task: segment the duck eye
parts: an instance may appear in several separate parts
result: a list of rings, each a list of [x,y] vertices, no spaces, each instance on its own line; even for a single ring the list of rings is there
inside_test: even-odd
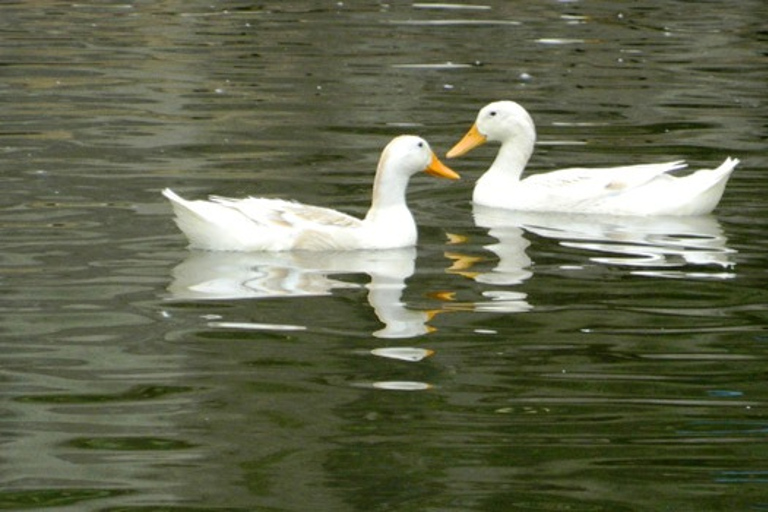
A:
[[[424,147],[424,143],[422,142],[418,142],[418,146],[419,148],[423,148]]]
[[[496,116],[497,114],[497,112],[496,111],[492,111],[488,114],[492,117]]]

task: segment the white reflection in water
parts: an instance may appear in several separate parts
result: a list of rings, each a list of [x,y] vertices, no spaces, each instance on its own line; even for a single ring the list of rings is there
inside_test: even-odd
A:
[[[335,274],[368,274],[371,280],[367,285],[369,302],[384,328],[374,332],[374,336],[384,338],[407,338],[429,333],[435,329],[427,324],[436,312],[409,309],[401,300],[406,280],[414,273],[416,253],[415,247],[384,251],[355,251],[319,253],[298,251],[282,253],[239,253],[194,251],[172,271],[173,281],[168,289],[173,299],[188,300],[229,300],[330,295],[335,288],[358,288],[357,284],[349,283],[330,277]],[[237,323],[218,322],[210,326],[217,327],[237,328]],[[251,325],[241,327],[251,329],[265,327],[262,323],[255,327]],[[273,326],[279,330],[285,326]],[[289,326],[297,329],[303,326]]]
[[[284,331],[299,331],[306,330],[306,326],[283,324],[270,324],[246,322],[223,322],[213,321],[208,323],[208,327],[221,328],[226,328],[244,330],[261,330]]]
[[[371,383],[372,388],[394,391],[422,391],[432,389],[431,385],[427,383],[415,381],[380,381]]]
[[[457,64],[450,62],[445,63],[431,63],[401,64],[393,65],[392,68],[407,69],[423,69],[440,70],[459,69],[468,68],[472,66],[468,64]]]
[[[410,20],[393,21],[392,23],[397,25],[418,26],[517,26],[521,25],[522,22],[510,20],[488,19],[484,20],[462,19],[442,19],[424,20],[408,19]]]
[[[489,272],[477,272],[472,269],[481,258],[464,255],[458,252],[446,253],[455,262],[450,271],[470,278],[480,283],[502,286],[517,286],[533,276],[531,257],[526,253],[531,243],[525,235],[533,234],[541,237],[558,240],[562,247],[581,249],[592,255],[588,259],[594,263],[627,267],[633,275],[686,279],[727,279],[735,277],[733,256],[737,252],[727,246],[727,239],[717,219],[712,216],[680,217],[649,217],[574,215],[553,213],[518,212],[475,205],[472,209],[476,226],[488,229],[488,234],[497,239],[498,243],[483,246],[498,257],[497,265]],[[506,289],[486,290],[481,294],[490,301],[472,304],[472,310],[479,311],[522,312],[532,309],[524,292]],[[578,264],[560,268],[581,268]]]
[[[472,270],[475,264],[483,259],[454,252],[445,253],[454,263],[449,272],[467,277],[481,283],[499,286],[515,286],[521,284],[533,275],[530,269],[532,262],[526,251],[530,243],[523,235],[523,229],[511,223],[503,222],[496,218],[481,219],[476,221],[479,226],[489,228],[489,234],[498,240],[498,243],[483,246],[498,257],[497,265],[489,272],[477,272]],[[482,294],[488,301],[474,303],[470,305],[472,310],[477,311],[514,313],[530,311],[533,307],[527,302],[527,293],[508,289],[484,290]]]
[[[474,5],[468,4],[446,3],[415,3],[411,6],[416,9],[427,9],[450,10],[491,10],[491,6],[487,5]]]
[[[377,356],[392,359],[410,362],[418,362],[433,355],[434,351],[430,349],[426,349],[411,347],[385,347],[371,350],[370,353]]]
[[[727,239],[717,219],[712,216],[672,217],[653,217],[574,215],[555,213],[514,212],[475,206],[474,214],[477,225],[491,228],[489,233],[493,236],[503,228],[513,226],[542,237],[559,240],[561,246],[586,250],[599,255],[590,257],[590,261],[602,264],[632,267],[632,274],[668,277],[691,278],[709,277],[717,279],[730,278],[736,275],[730,271],[735,265],[733,257],[736,251],[727,246]],[[703,272],[708,267],[714,267],[725,272]]]

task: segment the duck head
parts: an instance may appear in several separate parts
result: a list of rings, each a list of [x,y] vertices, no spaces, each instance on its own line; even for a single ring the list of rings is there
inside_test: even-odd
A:
[[[516,102],[510,101],[497,101],[487,105],[480,110],[475,122],[466,134],[447,154],[448,158],[458,157],[489,141],[494,141],[504,143],[513,141],[519,144],[528,144],[532,146],[535,141],[536,135],[535,126],[532,119],[526,110]]]
[[[459,179],[459,175],[440,161],[430,147],[426,140],[417,136],[403,135],[395,138],[387,145],[382,154],[379,164],[381,168],[392,169],[387,172],[395,172],[402,173],[409,177],[421,171],[425,172],[433,176],[451,179]]]

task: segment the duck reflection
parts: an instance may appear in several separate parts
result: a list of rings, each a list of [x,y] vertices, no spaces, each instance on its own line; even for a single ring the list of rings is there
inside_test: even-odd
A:
[[[415,271],[416,248],[375,251],[314,252],[299,251],[280,253],[193,252],[172,271],[173,281],[168,289],[173,299],[188,300],[228,300],[330,295],[337,288],[356,288],[361,286],[331,277],[340,274],[369,274],[370,282],[364,286],[368,289],[368,300],[384,328],[374,332],[374,336],[382,338],[409,338],[432,332],[434,328],[426,324],[436,312],[409,309],[401,300],[406,281]]]
[[[498,262],[490,271],[482,272],[474,270],[485,258],[450,251],[445,255],[454,261],[449,271],[472,279],[480,283],[502,286],[518,286],[533,276],[532,261],[527,252],[531,235],[558,240],[562,247],[580,249],[592,254],[588,261],[600,264],[628,267],[631,274],[682,279],[728,279],[734,277],[734,250],[727,246],[727,239],[719,222],[712,216],[676,217],[650,217],[575,215],[554,213],[518,212],[474,205],[473,214],[476,226],[488,229],[488,234],[499,241],[483,247],[496,255]],[[532,309],[524,292],[503,288],[481,292],[490,301],[472,304],[472,310],[489,311],[522,312]]]
[[[524,231],[521,227],[500,218],[489,217],[481,223],[476,220],[479,226],[489,228],[488,234],[497,239],[497,243],[487,245],[483,247],[496,255],[498,264],[489,272],[479,272],[472,270],[476,265],[486,259],[457,252],[446,252],[446,257],[453,260],[453,264],[448,271],[474,280],[481,283],[499,286],[518,286],[534,275],[530,269],[532,262],[526,251],[530,243],[524,236]],[[498,312],[527,312],[533,307],[528,303],[526,292],[507,289],[482,290],[481,295],[490,300],[471,304],[471,309],[475,311]],[[497,210],[502,215],[504,210]]]
[[[493,236],[502,228],[518,227],[529,233],[546,238],[559,240],[560,246],[585,250],[599,255],[589,257],[590,261],[602,264],[631,267],[633,274],[686,278],[695,277],[730,278],[735,275],[731,271],[735,265],[733,257],[736,251],[727,247],[727,239],[718,220],[714,216],[658,217],[576,215],[550,213],[513,212],[484,207],[475,206],[473,212],[476,224],[490,229],[489,233]]]

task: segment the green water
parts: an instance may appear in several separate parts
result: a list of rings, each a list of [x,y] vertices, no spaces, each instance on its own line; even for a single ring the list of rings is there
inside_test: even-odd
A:
[[[723,511],[768,510],[767,271],[766,14],[765,2],[490,2],[474,5],[392,2],[11,2],[0,5],[0,153],[0,371],[0,510],[471,511]],[[363,215],[378,154],[393,135],[417,132],[441,155],[461,137],[482,105],[495,99],[514,99],[530,109],[540,135],[530,170],[688,159],[692,166],[714,166],[730,155],[742,159],[715,214],[699,219],[633,219],[500,213],[471,207],[472,184],[494,157],[491,145],[450,163],[464,178],[455,184],[416,176],[409,187],[409,203],[421,229],[418,248],[377,253],[308,255],[190,253],[159,190],[169,186],[190,198],[211,194],[287,197]]]

